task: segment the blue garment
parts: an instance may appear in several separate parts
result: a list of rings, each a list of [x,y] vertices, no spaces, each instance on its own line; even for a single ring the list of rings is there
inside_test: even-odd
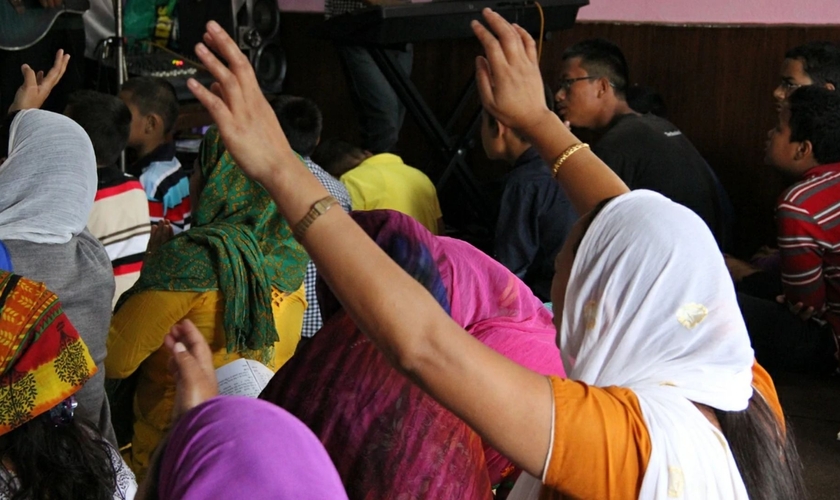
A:
[[[11,258],[7,248],[3,242],[0,242],[0,271],[13,272],[13,268]]]
[[[578,217],[568,198],[552,176],[550,170],[534,148],[530,148],[518,158],[506,180],[500,206],[500,212],[495,231],[494,255],[497,260],[526,283],[537,297],[545,301],[550,300],[551,283],[554,275],[554,260]]]

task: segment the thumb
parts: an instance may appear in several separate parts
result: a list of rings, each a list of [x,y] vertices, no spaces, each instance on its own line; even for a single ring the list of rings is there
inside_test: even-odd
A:
[[[184,382],[189,383],[194,381],[202,375],[200,365],[198,361],[182,342],[176,342],[172,348],[172,356],[179,379]]]

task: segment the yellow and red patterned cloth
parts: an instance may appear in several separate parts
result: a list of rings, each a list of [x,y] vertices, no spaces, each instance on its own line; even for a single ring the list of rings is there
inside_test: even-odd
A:
[[[96,367],[83,341],[64,313],[56,295],[47,289],[46,285],[6,272],[0,272],[0,435],[5,434],[53,408],[79,390],[96,371]]]

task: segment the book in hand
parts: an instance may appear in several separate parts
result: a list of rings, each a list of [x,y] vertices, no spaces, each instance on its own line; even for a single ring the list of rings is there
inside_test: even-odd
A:
[[[216,375],[219,387],[219,394],[224,395],[255,397],[259,395],[274,375],[273,371],[263,364],[257,361],[241,358],[216,369]]]

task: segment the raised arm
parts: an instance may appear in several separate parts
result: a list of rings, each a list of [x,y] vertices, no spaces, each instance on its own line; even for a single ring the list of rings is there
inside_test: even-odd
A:
[[[541,474],[549,447],[552,409],[552,391],[547,379],[516,364],[482,344],[454,323],[425,289],[401,269],[341,210],[333,208],[318,218],[305,233],[302,242],[335,294],[358,325],[386,355],[388,359],[431,395],[472,427],[488,442],[525,470],[537,477]],[[217,24],[210,22],[202,44],[196,46],[196,53],[218,81],[210,91],[191,79],[189,87],[214,117],[226,146],[244,172],[266,187],[282,213],[293,226],[303,219],[315,202],[327,196],[326,190],[294,155],[271,108],[261,94],[251,66],[237,46]],[[227,68],[208,50],[207,45],[229,62]]]
[[[477,21],[473,21],[472,28],[484,47],[485,55],[476,58],[476,72],[478,87],[484,108],[505,125],[525,135],[536,148],[549,166],[553,166],[556,160],[570,147],[580,142],[562,122],[558,116],[546,107],[542,80],[539,68],[536,44],[529,34],[519,26],[509,24],[499,15],[486,8],[483,13],[490,30]],[[620,178],[588,149],[581,149],[564,161],[555,178],[565,190],[577,212],[582,215],[590,211],[601,201],[627,192],[628,188]]]

